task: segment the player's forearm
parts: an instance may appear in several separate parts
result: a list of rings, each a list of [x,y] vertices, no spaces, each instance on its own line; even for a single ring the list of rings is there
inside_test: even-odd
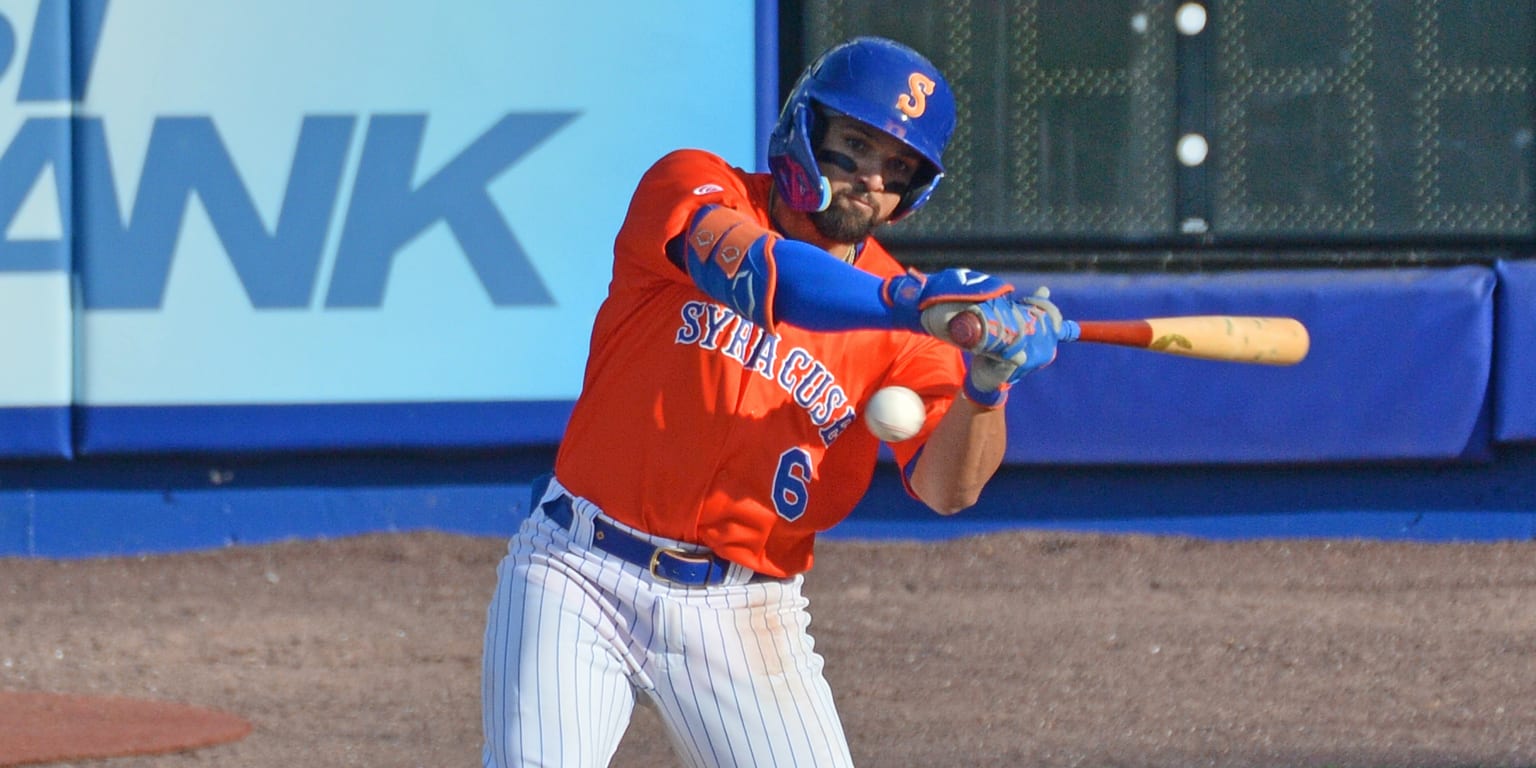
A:
[[[798,327],[824,331],[842,331],[862,329],[889,329],[899,327],[890,307],[880,300],[881,278],[854,267],[811,244],[787,239],[777,242],[775,250],[778,280],[775,309],[779,318]]]
[[[956,401],[928,439],[910,478],[911,488],[923,502],[942,515],[954,514],[976,503],[985,484],[990,481],[1001,463],[1006,445],[1006,425],[1004,409],[984,409],[961,397]]]

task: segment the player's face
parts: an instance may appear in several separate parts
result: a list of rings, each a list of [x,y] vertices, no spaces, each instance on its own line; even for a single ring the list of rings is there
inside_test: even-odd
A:
[[[851,243],[861,241],[890,218],[922,163],[921,157],[899,141],[858,121],[838,115],[828,117],[828,127],[816,154],[822,171],[831,184],[832,198],[828,209],[812,215],[811,219],[821,234],[836,242]]]

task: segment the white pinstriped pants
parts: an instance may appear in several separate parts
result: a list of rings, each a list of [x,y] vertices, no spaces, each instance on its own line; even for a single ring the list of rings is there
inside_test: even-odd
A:
[[[807,628],[810,621],[801,579],[705,587],[676,586],[657,581],[642,569],[589,547],[593,506],[577,498],[575,533],[566,532],[536,509],[513,538],[498,571],[498,585],[488,611],[483,663],[482,696],[485,768],[608,766],[631,717],[638,693],[651,697],[684,764],[698,768],[729,766],[826,768],[852,765],[841,723]]]

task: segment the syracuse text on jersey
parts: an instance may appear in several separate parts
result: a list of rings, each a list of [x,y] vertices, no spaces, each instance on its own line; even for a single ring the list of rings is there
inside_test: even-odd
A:
[[[857,417],[846,393],[826,366],[803,348],[796,347],[781,357],[778,348],[779,337],[769,333],[724,306],[703,301],[689,301],[681,307],[682,324],[675,338],[677,344],[698,344],[702,350],[716,350],[779,385],[807,415],[818,429],[823,445],[829,446]]]

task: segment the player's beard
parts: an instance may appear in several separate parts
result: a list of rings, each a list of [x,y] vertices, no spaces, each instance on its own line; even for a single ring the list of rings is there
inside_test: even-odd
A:
[[[859,243],[872,234],[882,222],[878,217],[878,209],[869,212],[853,203],[849,198],[858,195],[869,201],[868,197],[851,190],[841,190],[833,194],[831,203],[826,210],[810,214],[811,221],[821,235],[829,240],[839,243]],[[871,201],[871,207],[875,207]]]

